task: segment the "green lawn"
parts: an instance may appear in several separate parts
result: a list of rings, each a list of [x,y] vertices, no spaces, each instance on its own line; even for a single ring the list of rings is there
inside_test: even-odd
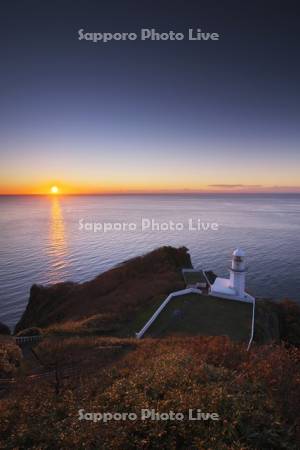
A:
[[[133,315],[133,319],[124,327],[122,327],[120,336],[127,336],[125,337],[135,336],[135,333],[141,330],[146,323],[159,307],[164,300],[166,299],[167,295],[160,295],[153,299],[153,301],[149,304],[140,309],[137,313]]]
[[[145,337],[162,337],[168,335],[178,334],[191,335],[228,335],[232,340],[248,342],[250,338],[252,319],[252,304],[197,294],[188,294],[172,299],[143,336]]]

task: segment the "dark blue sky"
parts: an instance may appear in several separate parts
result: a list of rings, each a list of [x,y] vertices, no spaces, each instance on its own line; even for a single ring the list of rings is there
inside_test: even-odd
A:
[[[300,116],[299,8],[297,2],[283,1],[172,1],[48,1],[2,1],[1,22],[1,80],[0,143],[3,156],[0,187],[2,192],[35,192],[44,190],[48,183],[60,183],[68,191],[212,189],[212,185],[228,186],[243,185],[246,190],[259,189],[298,190],[300,186],[299,168]],[[141,28],[155,28],[163,33],[172,30],[187,34],[188,28],[198,28],[204,31],[220,33],[220,40],[207,42],[175,41],[115,41],[104,44],[78,40],[78,30],[97,32],[139,32]]]

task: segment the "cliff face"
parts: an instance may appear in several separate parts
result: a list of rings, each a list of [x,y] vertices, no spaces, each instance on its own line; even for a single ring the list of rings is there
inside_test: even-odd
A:
[[[173,291],[184,287],[180,268],[185,267],[192,267],[190,256],[186,248],[162,247],[143,256],[132,259],[100,275],[91,281],[80,284],[69,282],[53,285],[48,287],[33,285],[31,289],[28,305],[21,319],[16,326],[16,332],[32,326],[45,327],[57,323],[73,320],[77,320],[100,314],[108,326],[114,327],[129,321],[135,313],[160,297],[164,297]]]
[[[266,344],[272,342],[278,342],[282,341],[296,346],[300,346],[300,307],[297,303],[287,300],[282,301],[278,303],[268,300],[258,299],[256,302],[255,325],[254,341],[260,344]]]

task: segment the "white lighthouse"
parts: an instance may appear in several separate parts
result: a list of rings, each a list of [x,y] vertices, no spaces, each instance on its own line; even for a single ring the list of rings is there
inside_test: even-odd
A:
[[[209,294],[211,295],[234,300],[249,302],[253,302],[254,298],[245,292],[245,278],[246,274],[245,261],[245,253],[242,249],[238,248],[232,253],[232,258],[230,272],[230,279],[221,278],[217,277],[212,285],[211,285]]]
[[[230,271],[230,286],[236,293],[240,297],[244,297],[245,291],[245,253],[242,249],[238,248],[232,253],[232,259]]]

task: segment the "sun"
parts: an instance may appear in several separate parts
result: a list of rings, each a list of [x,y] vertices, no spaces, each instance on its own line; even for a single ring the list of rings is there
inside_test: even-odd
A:
[[[52,186],[50,190],[51,194],[58,194],[59,192],[59,188],[56,186]]]

